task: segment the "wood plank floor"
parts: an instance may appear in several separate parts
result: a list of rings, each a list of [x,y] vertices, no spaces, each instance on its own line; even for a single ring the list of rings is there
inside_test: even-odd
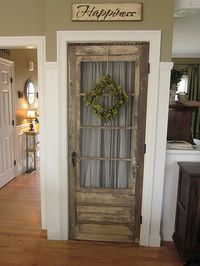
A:
[[[36,173],[30,175],[25,174],[17,177],[10,183],[0,190],[0,266],[30,266],[34,265],[45,266],[97,266],[101,265],[106,266],[158,266],[181,266],[182,264],[173,243],[166,243],[160,248],[148,248],[135,246],[131,244],[106,243],[100,242],[78,241],[47,241],[45,232],[40,230],[40,200],[39,175]]]

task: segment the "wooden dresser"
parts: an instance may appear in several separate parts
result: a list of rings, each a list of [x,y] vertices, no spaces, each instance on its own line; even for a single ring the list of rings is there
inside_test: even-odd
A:
[[[173,239],[179,252],[180,252],[181,256],[188,259],[195,258],[200,259],[200,162],[179,162],[179,178],[177,200],[176,215],[175,228],[173,236]]]

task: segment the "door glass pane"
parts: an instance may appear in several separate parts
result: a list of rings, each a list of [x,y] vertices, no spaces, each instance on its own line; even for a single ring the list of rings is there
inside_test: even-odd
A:
[[[83,97],[81,97],[81,113],[80,111],[81,126],[95,125],[102,126],[122,126],[131,127],[133,124],[133,107],[134,97],[130,96],[129,97],[126,103],[121,107],[120,111],[120,115],[113,118],[113,120],[108,122],[105,122],[96,115],[92,110],[92,109],[87,106],[86,105],[83,99]],[[115,101],[114,97],[108,96],[104,96],[103,99],[103,104],[105,108],[109,109]]]
[[[84,93],[92,89],[94,85],[100,78],[103,75],[109,74],[116,83],[122,86],[123,89],[130,93],[134,93],[134,87],[135,73],[134,69],[136,64],[132,61],[107,61],[109,62],[103,61],[90,61],[88,62],[81,62],[81,93]]]
[[[81,139],[80,137],[81,142],[80,149],[80,153],[81,157],[92,157],[105,158],[103,157],[110,158],[130,158],[131,156],[131,138],[132,130],[116,129],[97,129],[87,128],[89,129],[83,128],[85,129],[81,129]]]
[[[134,96],[133,98],[135,81],[134,70],[134,62],[125,61],[123,62],[91,62],[81,62],[81,82],[80,86],[82,95],[80,98],[80,123],[81,127],[80,132],[80,184],[83,187],[94,187],[117,188],[129,188],[131,173],[131,165],[132,127],[134,123],[133,118]],[[106,74],[110,74],[113,80],[129,93],[129,99],[121,109],[119,116],[115,117],[111,122],[105,122],[94,114],[91,108],[87,107],[83,99],[84,95],[87,91],[92,89],[101,76]],[[116,102],[115,97],[107,95],[103,95],[99,100],[108,109]],[[109,127],[119,127],[116,129]],[[102,128],[93,128],[97,126]],[[126,158],[129,161],[122,160]],[[85,127],[90,126],[89,129]]]
[[[81,183],[81,187],[95,187],[100,188],[98,187],[111,188],[129,188],[130,184],[129,184],[131,172],[131,162],[123,161],[100,160],[81,160],[80,163]]]

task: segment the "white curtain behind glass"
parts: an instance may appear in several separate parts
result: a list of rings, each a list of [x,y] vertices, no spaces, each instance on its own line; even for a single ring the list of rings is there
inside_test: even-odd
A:
[[[119,160],[125,158],[131,158],[131,151],[132,129],[110,129],[109,127],[105,129],[95,128],[86,128],[82,127],[81,132],[80,147],[81,157],[107,158],[104,160],[81,160],[80,176],[81,186],[92,187],[121,188],[128,188],[131,174],[131,162]],[[121,85],[123,89],[130,93],[134,93],[134,62],[81,62],[81,93],[85,93],[93,88],[95,83],[99,80],[102,75],[109,74],[116,83]],[[81,116],[81,126],[116,126],[131,127],[133,124],[133,96],[129,96],[129,98],[125,105],[121,108],[119,116],[115,118],[110,122],[104,122],[93,113],[92,109],[86,106],[81,96],[81,108],[80,112]],[[104,96],[99,100],[103,102],[104,106],[107,108],[111,107],[115,102],[114,96]],[[108,159],[112,157],[112,161]]]

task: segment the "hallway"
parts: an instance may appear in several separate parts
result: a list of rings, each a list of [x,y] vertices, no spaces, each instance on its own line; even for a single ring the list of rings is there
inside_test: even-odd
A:
[[[167,243],[160,248],[149,248],[139,247],[129,244],[106,243],[100,242],[72,241],[48,241],[46,238],[46,232],[40,230],[40,197],[39,176],[36,172],[28,175],[24,174],[17,177],[6,186],[0,190],[0,266],[29,266],[33,265],[40,266],[76,266],[80,265],[87,266],[95,266],[99,265],[110,266],[114,265],[119,266],[181,266],[182,264],[173,244]]]

